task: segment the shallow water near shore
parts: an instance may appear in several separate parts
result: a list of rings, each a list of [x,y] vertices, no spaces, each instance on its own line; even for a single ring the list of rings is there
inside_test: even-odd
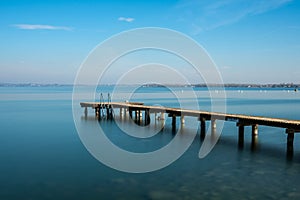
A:
[[[300,193],[300,136],[295,135],[293,159],[286,159],[286,136],[285,129],[260,126],[258,140],[256,145],[251,144],[251,130],[249,126],[245,130],[245,144],[242,150],[238,148],[237,137],[237,128],[235,122],[226,122],[219,140],[217,144],[205,158],[199,159],[198,155],[201,144],[198,132],[190,148],[175,162],[163,169],[149,173],[135,174],[117,171],[104,165],[92,156],[81,142],[74,124],[72,110],[72,86],[58,87],[0,87],[0,122],[1,126],[0,141],[0,199],[7,199],[230,199],[259,199],[263,198],[280,199],[300,199]],[[285,89],[267,90],[235,88],[226,90],[226,109],[228,113],[236,113],[292,119],[300,119],[300,93]],[[82,118],[82,126],[88,127],[94,124],[100,124],[112,142],[129,151],[136,152],[147,152],[161,148],[173,139],[171,120],[167,117],[164,130],[151,138],[143,139],[137,139],[123,133],[116,125],[117,121],[95,121],[93,111],[89,110],[89,120]],[[178,101],[168,95],[169,92],[161,88],[141,88],[131,100],[144,102],[150,105],[157,104],[172,107],[179,107]],[[209,110],[211,104],[209,96],[205,89],[195,88],[198,99],[200,109]],[[96,90],[105,94],[112,91],[112,87],[101,87]],[[173,88],[184,93],[185,88]]]

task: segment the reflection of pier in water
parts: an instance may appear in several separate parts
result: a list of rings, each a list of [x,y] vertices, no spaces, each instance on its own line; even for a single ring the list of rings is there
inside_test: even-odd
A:
[[[216,120],[220,120],[236,122],[238,129],[238,144],[239,148],[243,148],[244,144],[244,130],[245,126],[252,126],[252,137],[251,148],[255,149],[258,137],[258,126],[260,125],[274,127],[285,128],[285,132],[287,135],[287,155],[292,157],[293,153],[294,134],[300,131],[300,120],[292,120],[275,118],[234,114],[221,113],[187,109],[153,106],[144,105],[143,103],[130,102],[126,103],[118,102],[110,102],[106,103],[98,102],[83,102],[79,104],[84,108],[85,117],[88,115],[88,107],[95,109],[95,115],[99,120],[103,118],[112,119],[113,117],[113,109],[120,109],[120,117],[128,115],[139,125],[146,125],[150,124],[150,114],[154,114],[156,119],[165,120],[165,114],[172,119],[172,130],[176,130],[176,120],[178,116],[182,125],[185,121],[183,117],[187,116],[196,117],[200,122],[200,139],[203,140],[206,134],[206,121],[211,121],[212,134],[216,128]]]

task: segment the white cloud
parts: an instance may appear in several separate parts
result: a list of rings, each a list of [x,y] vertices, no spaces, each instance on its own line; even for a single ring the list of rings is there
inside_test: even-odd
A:
[[[132,18],[120,17],[119,17],[118,20],[121,21],[132,22],[136,19]]]
[[[37,24],[13,24],[15,25],[11,25],[19,29],[28,30],[64,30],[69,31],[73,29],[69,27],[59,26],[45,25]]]

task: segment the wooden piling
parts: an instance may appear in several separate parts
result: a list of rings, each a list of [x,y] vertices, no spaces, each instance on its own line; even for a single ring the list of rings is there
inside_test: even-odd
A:
[[[129,108],[129,115],[132,120],[133,120],[132,111],[133,110]]]
[[[136,121],[137,119],[137,124],[140,125],[141,125],[141,116],[140,118],[141,114],[141,112],[142,111],[138,110],[136,112],[137,116],[136,114],[137,118]]]
[[[126,119],[128,110],[127,108],[124,108],[124,116]]]
[[[95,116],[98,117],[99,115],[99,107],[96,107],[95,110]]]
[[[106,110],[106,115],[107,119],[110,119],[110,114],[109,107],[107,107]]]
[[[160,113],[160,118],[161,120],[165,120],[165,113],[163,112]]]
[[[287,137],[287,153],[288,155],[292,155],[293,153],[293,148],[294,150],[293,146],[294,140],[294,136],[295,130],[291,129],[286,129]]]
[[[206,133],[206,123],[205,118],[200,116],[200,140],[204,140]]]
[[[84,112],[85,117],[89,116],[88,115],[88,111],[87,107],[85,107]]]
[[[258,135],[258,124],[254,124],[253,126],[252,124],[252,136]]]
[[[244,146],[244,125],[242,125],[238,123],[237,125],[238,127],[238,146],[239,148],[243,148]]]
[[[184,125],[185,123],[184,115],[181,115],[180,121],[181,119],[181,125]]]
[[[174,114],[172,114],[172,132],[176,131],[176,115]]]
[[[145,120],[145,125],[149,125],[150,123],[150,111],[151,110],[147,109],[145,111],[145,118],[144,122]]]
[[[211,119],[211,132],[213,133],[215,131],[216,127],[216,119]]]

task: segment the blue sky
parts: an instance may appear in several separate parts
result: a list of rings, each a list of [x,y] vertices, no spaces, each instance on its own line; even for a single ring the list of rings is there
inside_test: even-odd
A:
[[[174,1],[170,0],[150,1],[112,1],[78,0],[74,1],[66,0],[55,1],[47,0],[40,1],[14,0],[0,0],[0,82],[19,83],[29,82],[42,83],[73,83],[78,69],[83,61],[91,50],[102,41],[119,32],[135,28],[148,27],[158,27],[174,29],[191,37],[205,48],[217,65],[225,83],[280,83],[287,82],[300,83],[300,0],[198,0]]]

